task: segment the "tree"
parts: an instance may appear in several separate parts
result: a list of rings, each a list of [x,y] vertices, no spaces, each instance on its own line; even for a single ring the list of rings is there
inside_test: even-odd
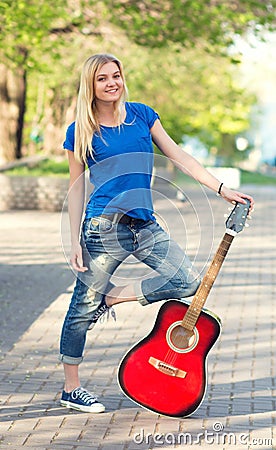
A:
[[[117,1],[107,0],[81,0],[77,2],[70,0],[1,0],[0,5],[0,30],[2,39],[0,43],[1,71],[3,75],[0,85],[0,100],[3,113],[0,117],[0,160],[10,160],[20,156],[28,80],[31,73],[50,73],[61,52],[65,50],[66,46],[62,47],[63,43],[67,44],[71,37],[81,36],[94,38],[95,42],[105,34],[106,29],[111,29],[111,23],[116,25],[118,33],[126,33],[131,40],[149,47],[165,47],[167,43],[178,43],[181,48],[191,46],[209,51],[213,48],[224,49],[231,42],[234,33],[241,33],[249,28],[257,31],[259,27],[273,27],[274,14],[272,4],[275,0],[259,2],[255,0],[246,0],[242,2],[229,0],[149,0],[140,1],[126,0]],[[52,98],[56,97],[54,85],[51,92]]]
[[[21,157],[22,133],[24,120],[25,108],[26,82],[26,69],[19,67],[16,73],[3,64],[0,64],[0,136],[0,163]]]
[[[101,49],[108,52],[118,49],[118,55],[125,64],[125,72],[130,94],[130,100],[148,103],[157,110],[166,129],[177,142],[181,142],[183,134],[196,135],[209,147],[214,145],[219,149],[225,149],[225,139],[222,145],[222,136],[226,134],[235,135],[248,128],[250,109],[255,100],[254,96],[250,95],[235,82],[236,66],[231,64],[226,57],[210,55],[199,49],[183,49],[173,43],[170,48],[150,49],[130,42],[124,34],[115,28],[108,27],[108,37],[81,36],[78,32],[71,37],[67,36],[68,41],[64,48],[63,59],[55,63],[55,72],[43,76],[45,96],[43,110],[43,119],[41,123],[45,134],[44,151],[49,153],[52,149],[56,154],[58,147],[63,154],[61,146],[66,126],[74,119],[76,100],[80,71],[84,59]],[[27,124],[31,125],[37,109],[36,98],[41,89],[39,78],[34,73],[30,78],[30,86],[28,100]],[[28,136],[31,130],[26,126]]]
[[[275,0],[264,0],[260,1],[252,0],[145,0],[116,0],[112,1],[106,0],[106,5],[111,5],[109,19],[114,23],[127,30],[129,36],[140,44],[160,47],[170,42],[180,43],[186,47],[195,46],[203,47],[210,51],[215,47],[226,48],[233,43],[234,34],[243,34],[247,29],[258,35],[265,29],[270,30],[275,30]]]
[[[209,147],[217,147],[219,155],[223,155],[233,156],[232,146],[230,155],[230,146],[225,147],[226,135],[232,136],[232,141],[238,133],[248,129],[251,109],[256,100],[254,95],[241,88],[235,79],[237,70],[236,66],[231,64],[227,58],[220,56],[215,56],[198,49],[186,49],[181,51],[172,44],[169,49],[152,49],[145,58],[139,53],[139,71],[132,69],[129,86],[132,97],[138,99],[142,96],[144,101],[154,106],[160,114],[169,133],[177,142],[181,142],[183,134],[196,135]]]
[[[63,25],[66,17],[65,5],[63,0],[52,0],[42,1],[30,0],[26,2],[22,0],[1,0],[0,5],[0,30],[1,34],[0,51],[1,60],[0,71],[1,75],[0,90],[1,115],[0,120],[0,162],[8,161],[21,156],[22,135],[26,105],[26,98],[28,74],[31,71],[40,71],[45,69],[39,61],[44,52],[50,52],[53,60],[58,52],[54,46],[58,45],[58,35],[53,27]]]

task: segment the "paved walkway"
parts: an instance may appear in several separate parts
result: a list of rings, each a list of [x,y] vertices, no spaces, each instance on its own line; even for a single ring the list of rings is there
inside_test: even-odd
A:
[[[276,254],[275,209],[276,189],[247,187],[247,191],[256,197],[256,208],[251,225],[235,238],[216,282],[208,298],[207,307],[221,317],[223,324],[222,335],[209,356],[208,365],[209,369],[208,388],[203,403],[191,417],[182,420],[160,416],[139,407],[124,396],[117,385],[116,374],[119,361],[128,348],[151,330],[160,304],[149,307],[142,307],[135,303],[117,306],[117,321],[98,324],[88,337],[85,358],[81,368],[83,385],[96,392],[107,408],[105,414],[93,415],[65,409],[58,405],[63,382],[62,368],[57,359],[60,328],[70,299],[74,278],[66,263],[61,244],[61,234],[66,252],[68,248],[68,215],[64,214],[60,234],[60,214],[28,211],[14,211],[1,213],[1,298],[0,334],[1,346],[0,383],[0,448],[15,450],[20,448],[81,450],[90,449],[130,450],[159,448],[250,449],[276,449],[275,360],[275,316]],[[155,194],[156,209],[164,225],[195,260],[198,269],[205,271],[225,231],[223,214],[228,213],[228,204],[209,193],[210,206],[202,192],[187,190],[190,202],[176,203],[165,195]],[[148,274],[148,269],[131,259],[117,272],[117,282]]]

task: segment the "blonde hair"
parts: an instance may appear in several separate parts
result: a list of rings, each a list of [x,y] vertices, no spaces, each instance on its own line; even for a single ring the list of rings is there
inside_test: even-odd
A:
[[[114,113],[115,123],[119,126],[123,121],[123,114],[124,112],[123,105],[127,98],[127,89],[124,76],[122,64],[116,57],[110,54],[95,54],[87,59],[84,64],[81,74],[77,105],[75,128],[75,135],[74,150],[75,158],[80,162],[87,162],[87,156],[89,155],[93,158],[92,138],[95,131],[101,135],[100,125],[97,116],[95,97],[95,90],[94,85],[96,73],[105,63],[113,62],[118,66],[123,82],[123,92],[119,100],[114,103]]]

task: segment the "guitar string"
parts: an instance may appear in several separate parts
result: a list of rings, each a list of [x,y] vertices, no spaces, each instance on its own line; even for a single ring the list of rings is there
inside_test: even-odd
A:
[[[226,233],[223,238],[218,249],[208,270],[206,274],[201,283],[199,290],[195,296],[192,303],[188,308],[186,312],[182,321],[187,324],[189,329],[194,333],[194,329],[203,306],[212,287],[223,262],[233,240],[234,236],[230,235]],[[178,352],[174,351],[169,347],[169,348],[165,356],[164,361],[169,361],[170,365],[173,365],[178,356]],[[185,338],[180,336],[180,343],[182,339],[182,346]],[[180,344],[178,348],[183,348]],[[194,310],[190,308],[194,306]],[[222,246],[226,243],[225,247]]]
[[[233,240],[234,236],[230,235],[226,233],[223,238],[218,249],[208,270],[206,274],[203,279],[199,289],[199,295],[203,291],[204,296],[200,297],[197,292],[192,303],[186,312],[183,320],[187,325],[189,330],[193,332],[193,336],[195,340],[195,338],[193,330],[200,314],[203,306],[210,291],[213,285],[217,275],[221,267],[227,253]],[[171,349],[170,347],[165,356],[163,361],[172,365],[177,358],[178,352]],[[184,343],[187,338],[180,336],[178,348],[182,349]],[[209,285],[209,281],[212,276],[211,282]],[[191,308],[191,306],[195,307],[195,310]],[[189,345],[185,348],[189,349]]]

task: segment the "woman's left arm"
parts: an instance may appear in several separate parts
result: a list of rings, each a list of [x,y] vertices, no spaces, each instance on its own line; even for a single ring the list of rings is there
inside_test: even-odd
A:
[[[160,121],[156,120],[150,131],[154,142],[164,155],[165,155],[171,160],[173,164],[183,172],[206,186],[212,190],[218,192],[221,182],[206,169],[193,157],[186,152],[172,140],[163,127]],[[223,184],[220,195],[227,201],[245,203],[243,199],[249,199],[251,203],[250,210],[253,210],[254,201],[251,196],[228,188]]]

